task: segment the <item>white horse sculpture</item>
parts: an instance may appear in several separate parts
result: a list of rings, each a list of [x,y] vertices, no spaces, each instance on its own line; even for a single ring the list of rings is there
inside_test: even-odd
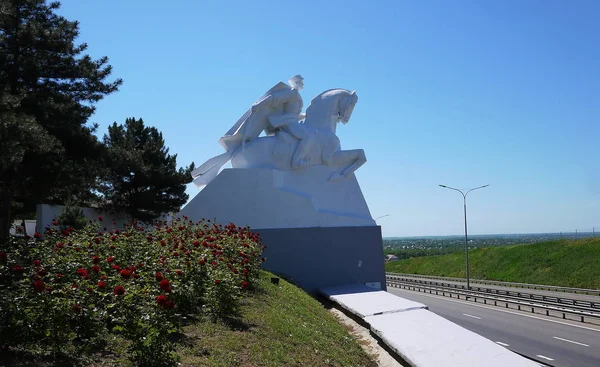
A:
[[[302,126],[309,131],[309,148],[302,168],[310,166],[323,165],[340,167],[339,171],[334,172],[328,181],[338,181],[348,177],[366,162],[366,157],[363,149],[347,150],[341,150],[340,142],[336,134],[337,122],[348,123],[358,98],[356,93],[343,89],[331,89],[320,94],[313,99],[306,111],[306,117]],[[283,130],[269,131],[265,125],[268,136],[260,137],[218,156],[212,158],[192,172],[195,184],[200,187],[206,185],[215,178],[222,166],[231,160],[233,168],[268,168],[282,170],[292,170],[292,158],[299,140]]]

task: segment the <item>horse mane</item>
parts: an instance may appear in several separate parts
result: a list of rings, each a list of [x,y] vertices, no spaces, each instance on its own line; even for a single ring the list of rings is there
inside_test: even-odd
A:
[[[345,94],[350,95],[352,92],[348,90],[340,88],[333,88],[335,89],[330,89],[323,92],[313,98],[310,103],[306,111],[306,115],[310,115],[312,110],[313,116],[316,111],[321,112],[318,114],[323,114],[323,111],[319,111],[325,106],[327,106],[331,98],[339,98]],[[326,111],[327,114],[332,111]]]

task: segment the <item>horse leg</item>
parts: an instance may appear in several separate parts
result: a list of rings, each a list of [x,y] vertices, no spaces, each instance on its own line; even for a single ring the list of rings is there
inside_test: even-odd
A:
[[[335,152],[327,162],[324,162],[328,165],[341,165],[349,162],[351,163],[340,172],[336,172],[330,177],[329,181],[338,181],[346,178],[364,164],[367,160],[363,149],[357,149],[355,150],[339,151]]]

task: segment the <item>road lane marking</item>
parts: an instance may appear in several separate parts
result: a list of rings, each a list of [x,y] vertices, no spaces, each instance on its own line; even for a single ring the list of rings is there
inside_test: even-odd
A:
[[[497,341],[496,343],[502,346],[507,347],[510,345],[502,342]]]
[[[463,315],[469,317],[477,319],[481,319],[481,317],[475,316],[469,314],[463,313]]]
[[[587,347],[589,347],[589,345],[583,343],[577,342],[570,340],[558,337],[552,337],[555,339],[571,343]]]
[[[460,301],[452,299],[445,297],[426,294],[414,292],[403,289],[397,289],[397,290],[406,292],[418,295],[447,301],[452,302],[459,303],[463,305],[469,305],[474,307],[478,307],[482,308],[516,315],[540,320],[574,327],[588,330],[598,332],[600,332],[600,329],[592,328],[568,323],[544,318],[521,313],[508,311],[499,307],[488,307],[472,302]]]
[[[541,355],[537,355],[537,357],[545,359],[551,361],[555,360],[554,359]]]

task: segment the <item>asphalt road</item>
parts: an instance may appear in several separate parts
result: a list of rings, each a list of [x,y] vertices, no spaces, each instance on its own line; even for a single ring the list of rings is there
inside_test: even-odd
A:
[[[471,282],[471,287],[478,287],[503,290],[514,292],[519,292],[529,294],[543,295],[545,296],[579,300],[600,303],[600,295],[576,294],[577,293],[560,292],[544,290],[524,288],[508,287],[493,285]],[[428,282],[437,282],[449,284],[463,285],[466,286],[466,282],[454,281],[440,280],[424,278],[419,278],[407,277],[407,279],[411,279],[420,280]]]
[[[423,303],[429,306],[429,310],[465,328],[483,336],[518,353],[528,356],[552,366],[561,367],[600,367],[600,327],[591,326],[583,324],[550,318],[540,315],[534,315],[514,310],[508,310],[494,306],[480,305],[454,299],[388,287],[388,292],[404,298]]]

